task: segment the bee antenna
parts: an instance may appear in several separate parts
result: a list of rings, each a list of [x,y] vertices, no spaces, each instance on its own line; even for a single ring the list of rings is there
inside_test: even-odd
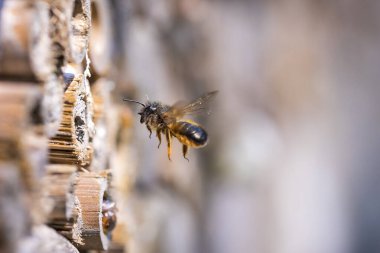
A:
[[[124,98],[123,101],[133,102],[141,105],[144,107],[146,106],[146,105],[138,101]]]

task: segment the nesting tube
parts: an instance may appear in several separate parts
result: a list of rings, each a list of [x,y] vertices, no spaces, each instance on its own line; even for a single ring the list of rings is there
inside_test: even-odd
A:
[[[12,81],[15,86],[22,80],[27,80],[32,85],[37,85],[42,87],[43,98],[39,108],[42,112],[42,120],[44,124],[44,131],[47,136],[52,136],[58,128],[62,105],[63,90],[64,86],[63,79],[59,76],[60,70],[57,61],[55,46],[52,39],[50,18],[49,17],[49,6],[45,1],[6,1],[3,7],[0,25],[0,79]]]
[[[0,82],[0,160],[11,161],[17,163],[20,169],[22,177],[28,189],[32,190],[35,186],[35,181],[38,181],[44,173],[44,168],[47,158],[47,138],[42,134],[40,122],[42,117],[38,109],[42,94],[38,86],[28,83],[18,83]]]
[[[47,3],[40,1],[5,1],[3,6],[0,24],[0,79],[31,81],[32,80],[43,80],[53,72],[55,68],[53,50],[53,46],[50,35],[49,12],[49,7]]]
[[[91,23],[91,17],[90,0],[49,0],[51,12],[52,36],[57,52],[61,52],[63,48],[63,54],[56,53],[56,58],[61,60],[60,66],[63,66],[68,62],[80,64],[83,60],[87,50]]]
[[[45,172],[45,166],[47,161],[48,141],[41,128],[41,118],[40,111],[38,110],[42,94],[40,88],[32,83],[27,83],[15,82],[9,83],[2,81],[0,84],[0,162],[5,162],[13,165],[17,171],[19,177],[22,184],[20,191],[25,198],[27,209],[34,223],[38,224],[44,221],[43,205],[39,202],[40,184],[42,178]]]
[[[47,224],[63,236],[72,241],[79,244],[82,243],[81,233],[82,229],[82,215],[78,206],[79,204],[78,200],[74,195],[74,186],[77,174],[77,167],[72,165],[56,164],[51,164],[47,166],[46,173],[43,182],[44,193],[43,202],[45,205],[51,207],[47,215]]]
[[[103,215],[102,210],[104,197],[107,187],[107,175],[104,173],[98,173],[92,172],[88,173],[84,172],[80,172],[77,177],[75,185],[75,189],[74,193],[76,198],[78,198],[80,211],[82,215],[83,220],[81,233],[82,243],[75,245],[81,250],[87,250],[91,249],[96,250],[107,250],[110,242],[103,227]]]
[[[46,205],[51,207],[48,213],[48,217],[47,221],[50,226],[55,227],[55,224],[60,224],[67,221],[71,218],[73,213],[74,203],[73,186],[77,168],[73,165],[55,164],[48,165],[46,170],[46,174],[43,179],[43,185]]]
[[[73,164],[81,166],[88,166],[91,160],[92,148],[90,143],[95,131],[92,119],[93,115],[93,103],[88,82],[85,76],[79,73],[74,79],[67,88],[64,94],[64,100],[60,126],[56,135],[49,140],[49,162],[55,164]]]

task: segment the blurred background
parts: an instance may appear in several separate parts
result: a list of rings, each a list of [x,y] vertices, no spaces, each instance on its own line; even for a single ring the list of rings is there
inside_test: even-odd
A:
[[[134,119],[135,141],[138,163],[137,185],[130,204],[142,217],[135,230],[137,252],[216,252],[220,253],[247,252],[297,253],[312,252],[380,252],[380,176],[379,159],[380,141],[378,100],[380,95],[380,2],[371,0],[361,1],[260,1],[145,0],[123,2],[120,10],[127,18],[120,32],[125,38],[125,65],[123,79],[127,82],[128,96],[144,101],[146,97],[171,104],[180,99],[191,99],[213,89],[221,91],[212,106],[212,115],[197,119],[208,130],[210,137],[209,146],[199,150],[190,150],[190,163],[181,158],[181,146],[175,143],[172,162],[167,161],[165,148],[156,149],[157,142],[155,138],[150,139],[144,126]],[[136,113],[139,108],[126,104]]]
[[[115,160],[128,166],[128,170],[116,170],[114,178],[117,191],[118,223],[126,225],[127,237],[115,237],[119,243],[125,242],[125,252],[142,253],[231,253],[235,252],[284,253],[323,253],[380,252],[380,106],[380,1],[273,0],[237,1],[215,0],[108,0],[112,16],[108,27],[112,32],[112,66],[109,78],[113,80],[113,101],[126,111],[130,128],[124,136],[129,142]],[[179,100],[191,100],[211,90],[220,90],[211,106],[212,114],[191,118],[205,127],[209,135],[209,144],[203,149],[189,149],[189,162],[182,157],[182,146],[174,139],[172,161],[167,160],[166,142],[157,150],[158,141],[153,134],[151,140],[145,126],[139,123],[139,105],[121,102],[124,97],[141,101],[157,100],[169,105]]]

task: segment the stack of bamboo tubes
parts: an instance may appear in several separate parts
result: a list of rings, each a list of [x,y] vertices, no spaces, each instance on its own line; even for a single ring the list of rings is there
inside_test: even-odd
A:
[[[116,143],[116,136],[123,122],[118,120],[121,111],[112,102],[111,91],[115,84],[111,77],[112,50],[111,11],[108,1],[92,0],[32,0],[28,1],[6,0],[0,8],[0,212],[0,252],[18,252],[29,247],[30,252],[78,252],[78,250],[106,250],[111,244],[111,234],[116,225],[117,215],[112,178],[113,170],[112,153],[117,152]]]

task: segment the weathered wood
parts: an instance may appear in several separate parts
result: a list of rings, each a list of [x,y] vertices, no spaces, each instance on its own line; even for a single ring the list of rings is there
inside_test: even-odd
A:
[[[46,173],[43,179],[44,201],[46,205],[51,206],[49,214],[47,219],[49,223],[60,222],[69,220],[72,216],[74,206],[74,202],[73,187],[75,177],[75,173],[77,169],[76,166],[70,165],[59,165],[61,164],[54,165],[52,164],[47,166]]]
[[[40,181],[44,173],[47,160],[47,148],[48,140],[44,134],[42,122],[42,117],[40,109],[41,100],[42,93],[40,88],[32,83],[20,83],[0,82],[0,160],[6,162],[10,162],[14,164],[19,173],[21,182],[27,191],[24,195],[26,199],[29,212],[32,217],[33,223],[39,224],[45,221],[45,211],[44,207],[40,201]]]
[[[90,0],[6,0],[0,16],[0,81],[0,102],[0,220],[4,222],[0,230],[0,252],[78,252],[76,247],[82,250],[105,250],[109,247],[111,234],[116,224],[116,205],[109,195],[111,182],[110,158],[115,149],[118,123],[117,110],[111,103],[111,92],[113,82],[99,78],[110,73],[112,47],[110,4],[106,1],[97,0],[92,3],[96,11],[91,18]],[[90,52],[97,81],[91,92],[87,78],[90,76],[89,63],[87,52]],[[93,40],[90,50],[88,41],[92,17],[94,21]],[[21,79],[30,83],[19,83]],[[4,3],[0,0],[0,8]]]
[[[0,160],[11,161],[18,163],[22,173],[21,174],[28,189],[33,189],[36,180],[37,182],[44,172],[44,167],[47,157],[47,138],[41,134],[41,127],[40,123],[41,115],[38,110],[41,97],[41,91],[37,86],[24,83],[18,83],[16,90],[12,84],[2,82],[0,85],[0,118],[2,119],[0,122]]]
[[[68,87],[64,94],[64,102],[61,123],[56,135],[49,140],[49,159],[51,163],[60,164],[77,164],[83,166],[89,165],[91,157],[92,149],[90,141],[94,134],[94,125],[92,119],[92,115],[93,111],[92,106],[92,98],[87,79],[82,75],[77,75]]]
[[[79,244],[82,243],[81,233],[82,231],[82,216],[79,206],[78,200],[74,195],[74,186],[77,168],[76,166],[60,164],[50,164],[47,168],[47,174],[44,178],[44,203],[51,207],[48,214],[47,223],[50,227],[54,228],[57,232],[66,237],[66,238]]]
[[[33,79],[34,75],[29,60],[29,38],[30,38],[27,24],[33,19],[33,6],[29,3],[21,1],[18,2],[14,1],[13,2],[7,1],[3,6],[0,27],[2,33],[0,43],[0,72],[1,76],[23,76],[28,79]],[[17,13],[21,13],[21,17],[17,17]],[[19,66],[16,69],[15,66]]]
[[[104,196],[107,186],[107,173],[84,172],[80,172],[76,180],[74,193],[79,202],[79,206],[83,220],[83,225],[81,233],[81,236],[83,240],[83,244],[77,244],[78,249],[89,249],[106,250],[109,244],[109,240],[106,235],[103,229],[102,214],[102,205]]]
[[[64,49],[64,54],[60,57],[64,62],[69,61],[67,62],[81,63],[87,51],[89,33],[91,25],[91,19],[90,0],[48,0],[51,7],[51,21],[53,32],[53,40],[57,49],[61,48]]]
[[[0,26],[1,35],[0,38],[0,78],[4,79],[23,80],[29,80],[44,79],[54,72],[55,67],[52,51],[52,43],[50,38],[49,19],[49,12],[48,5],[41,1],[5,1],[2,11]]]
[[[83,244],[82,234],[83,224],[82,213],[80,208],[80,204],[78,198],[74,196],[74,203],[70,218],[66,219],[62,219],[58,218],[53,219],[48,222],[48,225],[53,228],[60,234],[72,242],[78,245]]]
[[[60,68],[56,62],[56,54],[51,37],[51,28],[49,22],[49,7],[47,3],[41,0],[34,1],[5,1],[0,24],[1,28],[0,45],[0,79],[21,80],[33,80],[36,85],[42,85],[44,95],[39,109],[42,111],[42,119],[44,124],[45,133],[49,136],[53,135],[58,128],[61,111],[61,105],[63,93],[63,80],[57,76]],[[14,85],[18,84],[15,81]]]

